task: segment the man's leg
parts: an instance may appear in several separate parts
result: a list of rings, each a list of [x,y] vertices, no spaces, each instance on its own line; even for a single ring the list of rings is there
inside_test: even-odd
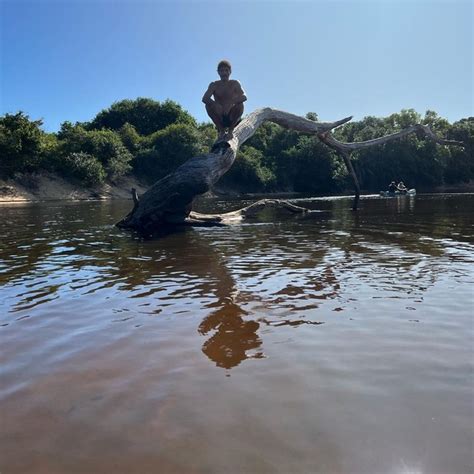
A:
[[[244,108],[243,103],[238,103],[240,104],[235,104],[230,110],[228,114],[229,120],[230,122],[229,131],[232,136],[232,132],[235,127],[239,122],[243,114]]]
[[[221,106],[215,102],[208,103],[210,104],[205,104],[206,110],[209,116],[215,125],[216,125],[219,137],[224,133],[224,125],[222,121],[223,114]]]

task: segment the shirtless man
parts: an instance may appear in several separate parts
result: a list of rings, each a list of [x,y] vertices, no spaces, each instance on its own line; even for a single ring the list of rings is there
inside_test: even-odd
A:
[[[210,84],[202,99],[206,106],[206,111],[216,126],[219,134],[218,140],[228,140],[232,138],[232,131],[239,122],[244,110],[243,102],[247,100],[245,93],[240,85],[239,81],[229,79],[231,72],[231,64],[224,60],[219,62],[217,71],[221,79]]]
[[[408,190],[404,184],[403,181],[399,181],[401,182],[397,185],[397,189],[400,193],[405,194],[406,194]]]

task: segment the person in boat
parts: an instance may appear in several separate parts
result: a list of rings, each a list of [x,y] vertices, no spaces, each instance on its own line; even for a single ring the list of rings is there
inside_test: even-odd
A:
[[[221,60],[216,68],[221,79],[210,83],[202,99],[205,105],[207,113],[217,127],[218,135],[218,141],[231,139],[233,130],[240,120],[244,110],[243,102],[247,100],[245,93],[239,81],[230,79],[230,75],[232,70],[230,62],[226,60]]]
[[[403,181],[400,181],[397,186],[397,189],[400,193],[405,194],[409,191],[408,190],[404,184]]]
[[[398,190],[397,185],[395,181],[392,181],[388,187],[388,192],[393,193],[394,193]]]

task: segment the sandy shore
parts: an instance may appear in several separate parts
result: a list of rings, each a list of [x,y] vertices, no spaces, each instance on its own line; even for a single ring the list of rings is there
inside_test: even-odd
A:
[[[148,188],[132,177],[127,177],[123,178],[117,183],[112,184],[108,183],[92,188],[85,188],[74,184],[54,174],[48,173],[32,174],[24,174],[19,178],[4,180],[0,180],[0,202],[32,202],[54,200],[82,200],[131,199],[130,191],[132,187],[137,189],[138,194],[143,194]]]

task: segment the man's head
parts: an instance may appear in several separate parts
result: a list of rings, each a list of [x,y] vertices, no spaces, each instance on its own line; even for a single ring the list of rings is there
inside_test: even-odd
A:
[[[218,65],[217,67],[217,71],[219,75],[222,80],[228,80],[232,70],[230,62],[226,60],[221,60]]]

